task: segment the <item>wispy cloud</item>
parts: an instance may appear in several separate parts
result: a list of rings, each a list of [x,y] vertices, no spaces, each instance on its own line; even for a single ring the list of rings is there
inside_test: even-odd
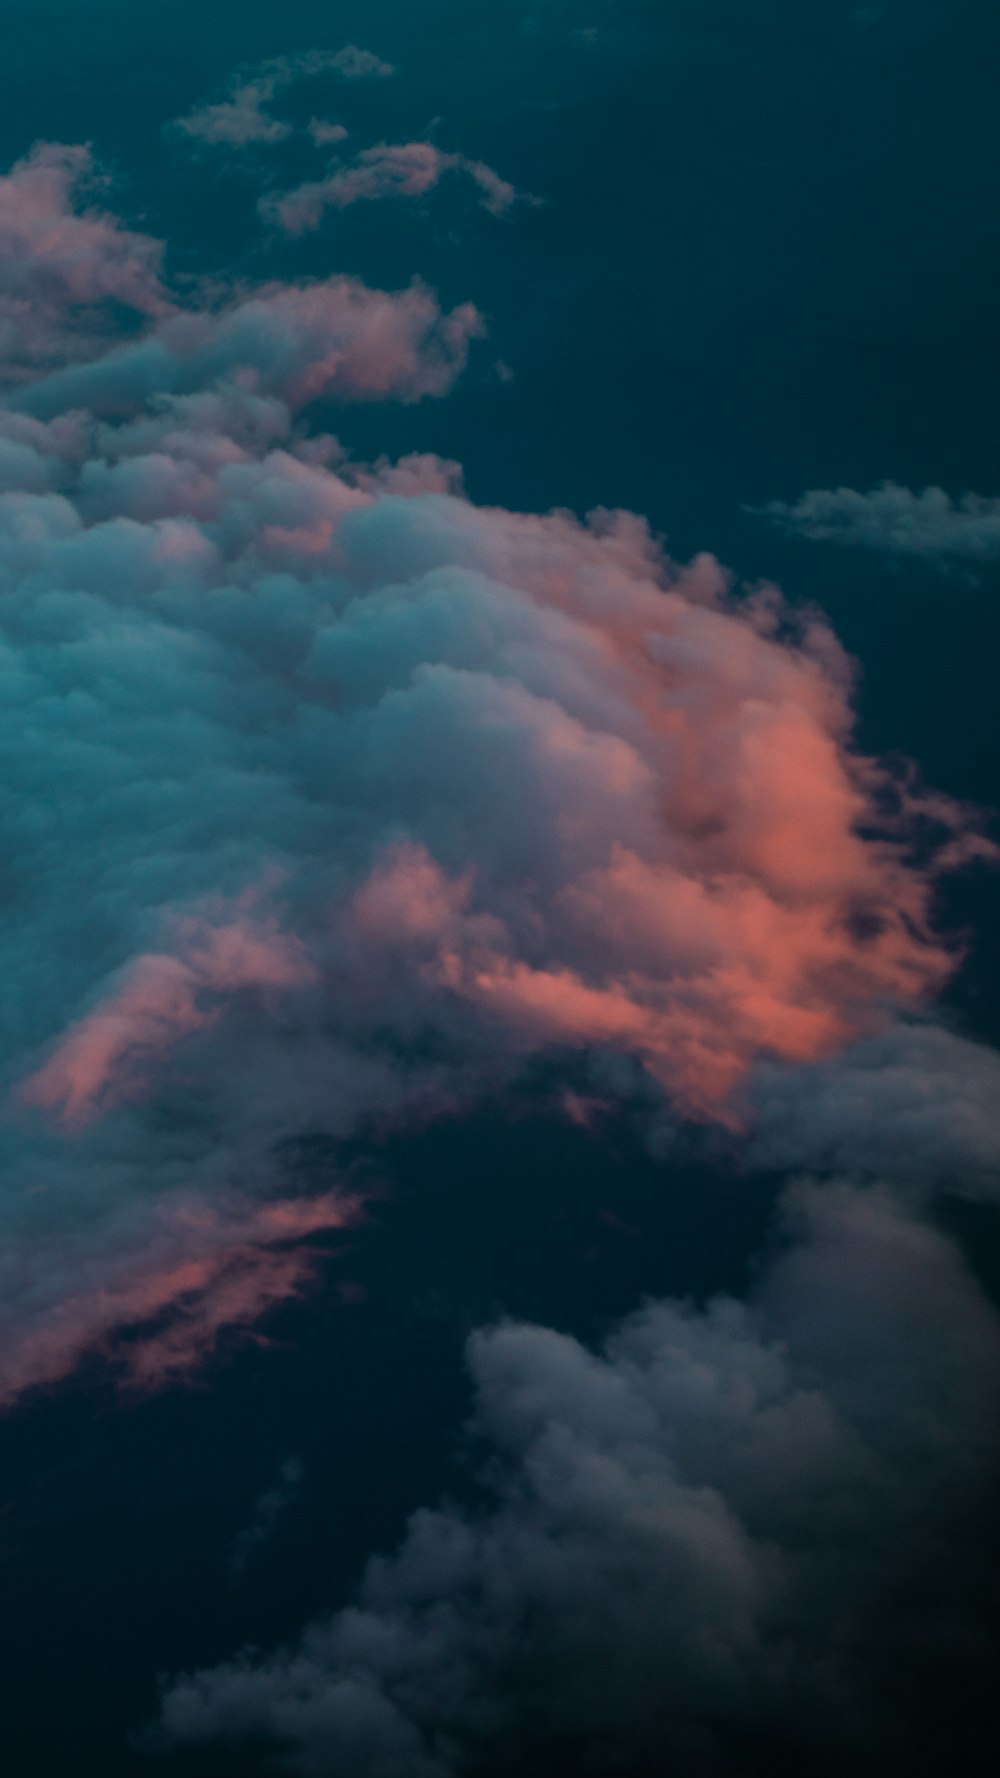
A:
[[[292,133],[292,126],[267,110],[274,100],[302,79],[332,73],[350,81],[388,77],[394,73],[393,67],[372,53],[351,44],[337,52],[315,51],[274,58],[233,78],[223,99],[201,106],[176,121],[175,128],[198,143],[236,148],[282,141]]]
[[[255,1504],[250,1521],[233,1542],[229,1554],[229,1565],[234,1574],[240,1575],[247,1569],[260,1547],[275,1535],[282,1522],[299,1497],[305,1473],[304,1465],[300,1459],[293,1457],[286,1460],[280,1465],[275,1482],[262,1492]]]
[[[265,198],[261,204],[262,215],[294,235],[318,228],[326,209],[343,209],[358,202],[423,197],[449,175],[458,173],[469,179],[478,191],[480,205],[496,217],[506,214],[517,201],[529,201],[483,162],[455,153],[447,153],[425,140],[396,144],[382,143],[361,152],[352,162],[335,168],[321,180],[306,183],[289,192]]]
[[[899,558],[915,558],[935,563],[964,562],[968,564],[1000,560],[1000,498],[968,493],[955,500],[939,487],[929,487],[918,493],[889,481],[865,494],[843,486],[834,490],[810,490],[793,503],[774,501],[756,511],[788,534]]]

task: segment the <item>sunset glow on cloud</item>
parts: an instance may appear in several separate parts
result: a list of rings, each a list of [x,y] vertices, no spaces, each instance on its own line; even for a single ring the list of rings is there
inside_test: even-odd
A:
[[[795,619],[772,589],[743,595],[711,557],[672,564],[638,519],[620,514],[524,516],[469,504],[447,465],[355,466],[294,416],[316,398],[417,400],[451,385],[481,324],[470,305],[446,314],[422,287],[387,295],[342,278],[218,294],[211,308],[182,301],[159,282],[160,249],[77,204],[84,152],[44,147],[0,182],[0,217],[18,215],[21,286],[46,272],[49,307],[33,308],[35,380],[24,382],[22,331],[13,403],[1,415],[0,565],[14,724],[6,748],[20,796],[22,893],[8,923],[13,1006],[6,1119],[24,1186],[115,1172],[115,1191],[80,1189],[74,1238],[89,1257],[111,1240],[115,1271],[94,1339],[200,1293],[206,1329],[296,1286],[296,1261],[251,1237],[245,1293],[211,1261],[201,1285],[194,1223],[181,1287],[153,1261],[142,1223],[130,1234],[133,1194],[235,1192],[266,1178],[273,1145],[301,1127],[343,1134],[373,1116],[396,1120],[487,1090],[533,1054],[616,1050],[644,1065],[675,1115],[737,1129],[748,1117],[744,1088],[757,1063],[815,1063],[925,1002],[948,975],[954,956],[930,929],[933,856],[909,860],[910,836],[932,829],[954,856],[968,819],[945,799],[921,797],[852,745],[849,667],[820,619]],[[111,294],[143,314],[143,331],[117,347],[94,334],[90,359],[53,371],[69,328]],[[12,1375],[45,1374],[27,1357],[47,1336],[14,1299],[8,1306]],[[87,1328],[57,1283],[45,1314]],[[223,1147],[202,1153],[194,1131],[209,1109]],[[423,1061],[412,1034],[432,1029],[445,1056]],[[53,1335],[59,1352],[85,1348],[83,1333]]]

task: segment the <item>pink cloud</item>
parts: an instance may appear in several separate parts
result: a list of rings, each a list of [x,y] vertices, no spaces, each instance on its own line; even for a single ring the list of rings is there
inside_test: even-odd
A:
[[[345,46],[331,57],[331,63],[345,79],[384,78],[391,76],[395,71],[394,67],[372,51],[351,44]]]
[[[269,284],[225,304],[217,312],[175,313],[137,343],[124,345],[87,365],[40,380],[22,393],[21,404],[44,419],[76,406],[119,417],[134,414],[158,396],[193,393],[236,379],[249,391],[299,407],[322,396],[347,402],[393,399],[409,402],[446,394],[465,367],[471,342],[485,333],[482,317],[471,303],[443,313],[434,295],[418,282],[397,293],[370,289],[349,277],[332,277],[321,282],[297,285]]]
[[[515,188],[482,162],[441,150],[429,142],[417,141],[399,144],[382,143],[361,152],[353,163],[281,196],[262,200],[262,213],[293,235],[318,228],[325,209],[342,209],[360,201],[377,201],[392,197],[417,198],[434,189],[447,174],[459,173],[470,179],[479,191],[481,205],[496,217],[505,214],[519,198]]]
[[[26,1104],[56,1113],[65,1124],[78,1128],[122,1101],[142,1094],[148,1078],[175,1045],[221,1018],[226,998],[244,991],[260,995],[305,984],[314,973],[298,941],[280,932],[274,922],[256,922],[238,916],[225,925],[212,925],[192,918],[177,923],[178,955],[151,954],[137,958],[115,990],[59,1040],[49,1060],[23,1083],[19,1093]]]
[[[671,563],[638,517],[477,509],[462,493],[458,466],[424,454],[362,466],[293,411],[316,399],[417,399],[449,389],[483,323],[468,304],[447,315],[426,288],[379,292],[342,277],[224,292],[167,306],[150,251],[99,214],[76,214],[71,151],[47,151],[9,176],[34,194],[11,240],[16,287],[35,291],[52,350],[0,412],[0,577],[4,588],[2,845],[16,865],[0,949],[9,1013],[3,1131],[11,1180],[0,1203],[0,1262],[9,1381],[62,1376],[84,1350],[112,1350],[115,1326],[131,1330],[126,1359],[150,1381],[184,1371],[227,1324],[245,1324],[309,1273],[310,1211],[273,1204],[303,1132],[330,1141],[468,1106],[516,1079],[526,1057],[574,1051],[573,1091],[591,1066],[601,1101],[623,1055],[640,1064],[673,1116],[748,1123],[768,1068],[827,1068],[839,1049],[928,1001],[955,960],[929,919],[937,872],[985,849],[969,814],[860,754],[852,736],[851,669],[819,618],[796,619],[773,591],[744,597],[712,557]],[[145,332],[109,349],[103,308],[129,299]],[[241,887],[281,877],[282,923]],[[438,162],[416,159],[403,179],[436,178]]]
[[[346,127],[339,123],[328,119],[314,118],[310,122],[308,127],[309,133],[317,147],[327,146],[339,143],[347,138],[348,134]]]
[[[187,1197],[161,1207],[138,1253],[106,1256],[88,1278],[85,1254],[76,1283],[63,1293],[57,1305],[4,1343],[0,1366],[0,1405],[8,1406],[26,1390],[63,1381],[89,1352],[113,1358],[129,1386],[146,1390],[186,1378],[212,1353],[225,1330],[249,1330],[265,1312],[305,1289],[315,1272],[317,1253],[306,1244],[314,1235],[348,1227],[360,1213],[357,1199],[328,1192],[321,1196],[255,1204],[233,1197],[216,1206]],[[118,1337],[124,1329],[132,1335],[124,1346]]]
[[[297,81],[334,73],[347,80],[390,76],[395,70],[371,52],[350,45],[337,52],[312,50],[295,55],[274,57],[233,77],[224,99],[200,106],[176,121],[174,128],[196,143],[237,149],[282,141],[292,134],[292,125],[274,115],[266,108]],[[338,126],[326,126],[333,133],[313,134],[316,141],[338,141],[347,133]]]

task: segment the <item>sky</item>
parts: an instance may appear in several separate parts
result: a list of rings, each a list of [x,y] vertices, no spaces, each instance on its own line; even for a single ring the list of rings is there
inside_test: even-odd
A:
[[[995,662],[1000,632],[1000,465],[996,462],[998,22],[975,0],[366,1],[0,0],[0,1008],[0,1575],[3,1579],[4,1771],[11,1778],[654,1778],[993,1770],[1000,1355],[1000,983]]]

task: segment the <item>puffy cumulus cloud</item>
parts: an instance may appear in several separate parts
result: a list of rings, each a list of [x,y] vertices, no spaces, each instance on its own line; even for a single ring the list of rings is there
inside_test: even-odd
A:
[[[314,50],[296,55],[275,57],[232,79],[224,99],[196,107],[188,116],[177,119],[173,128],[186,138],[198,143],[235,149],[285,140],[292,132],[292,126],[266,109],[276,98],[302,79],[333,73],[350,80],[391,75],[395,70],[372,53],[350,45],[336,52]]]
[[[384,78],[392,75],[395,71],[394,67],[375,53],[352,44],[345,46],[331,58],[332,65],[346,79]]]
[[[454,465],[425,456],[359,467],[292,413],[313,397],[414,399],[450,385],[479,324],[474,309],[445,314],[422,287],[390,295],[334,279],[241,292],[200,311],[174,303],[137,340],[26,384],[0,412],[0,857],[4,863],[3,1238],[6,1392],[59,1377],[125,1327],[122,1361],[148,1380],[173,1373],[307,1276],[313,1243],[353,1212],[335,1193],[304,1201],[288,1157],[303,1134],[336,1140],[359,1128],[462,1105],[544,1051],[602,1052],[638,1063],[680,1116],[732,1124],[759,1063],[817,1064],[933,993],[953,961],[927,924],[934,868],[908,858],[909,836],[936,824],[954,861],[966,818],[941,799],[924,799],[852,746],[848,672],[833,637],[815,617],[795,621],[772,592],[741,599],[712,558],[672,565],[632,516],[524,516],[470,505]]]
[[[157,1192],[133,1154],[104,1153],[105,1168],[87,1173],[86,1162],[61,1182],[44,1166],[34,1187],[19,1179],[21,1201],[9,1198],[4,1202],[3,1307],[0,1313],[0,1405],[7,1408],[26,1391],[63,1379],[89,1354],[112,1358],[126,1385],[145,1391],[189,1374],[215,1348],[224,1332],[251,1329],[266,1311],[307,1286],[319,1257],[314,1237],[346,1227],[357,1213],[358,1205],[342,1192],[255,1202],[220,1172],[213,1193],[178,1187]]]
[[[382,143],[361,152],[351,164],[335,168],[321,180],[306,183],[289,192],[261,200],[261,214],[294,235],[318,228],[326,209],[342,209],[360,201],[374,201],[392,197],[411,198],[424,196],[448,174],[459,173],[471,180],[478,192],[480,205],[496,217],[506,214],[520,197],[515,188],[484,163],[456,153],[447,153],[426,140],[395,144]],[[317,142],[339,139],[322,126],[320,136],[313,132]]]
[[[253,1653],[171,1683],[164,1697],[160,1744],[262,1736],[302,1778],[442,1778],[459,1772],[734,1773],[760,1769],[834,1770],[907,1751],[907,1648],[932,1665],[949,1642],[941,1594],[908,1602],[905,1635],[893,1596],[919,1537],[947,1576],[954,1518],[996,1464],[990,1426],[1000,1371],[1000,1324],[946,1239],[913,1221],[881,1193],[799,1188],[789,1208],[795,1236],[751,1302],[651,1303],[623,1323],[598,1354],[543,1326],[503,1325],[476,1334],[469,1347],[480,1435],[491,1450],[483,1505],[417,1512],[397,1553],[371,1561],[356,1600],[272,1655]],[[894,1664],[896,1711],[886,1705],[885,1670]]]
[[[100,187],[92,156],[86,147],[42,143],[0,178],[0,387],[19,382],[55,366],[92,356],[102,343],[121,334],[124,317],[158,317],[168,306],[162,278],[162,244],[127,228],[93,202]]]
[[[418,283],[394,294],[368,288],[353,278],[335,277],[309,284],[268,284],[221,294],[214,307],[195,308],[178,300],[162,280],[163,245],[121,226],[112,215],[85,206],[97,175],[88,149],[43,143],[0,180],[0,388],[7,387],[10,405],[70,428],[72,409],[130,415],[164,393],[208,390],[226,378],[296,406],[322,395],[348,400],[389,398],[411,401],[445,393],[466,364],[469,344],[483,332],[482,318],[470,303],[444,314],[430,291]],[[0,464],[14,488],[28,488],[32,475],[47,473],[8,411],[0,444]]]
[[[933,562],[986,562],[1000,559],[1000,499],[968,493],[956,501],[938,487],[927,487],[920,494],[889,482],[866,494],[847,488],[808,491],[795,503],[772,502],[759,511],[784,531],[814,540],[870,550],[890,556],[917,558]]]

